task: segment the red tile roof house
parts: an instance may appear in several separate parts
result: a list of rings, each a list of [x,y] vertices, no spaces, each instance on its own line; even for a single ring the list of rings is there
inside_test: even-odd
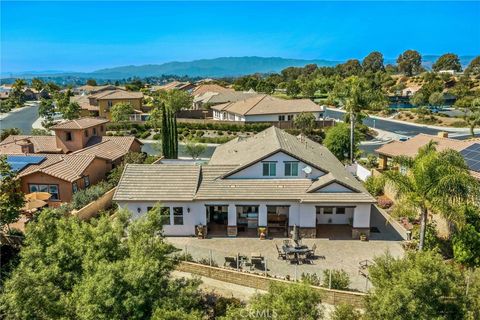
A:
[[[439,133],[439,136],[423,134],[419,134],[404,142],[396,141],[390,142],[375,150],[379,157],[379,169],[384,170],[388,169],[388,160],[398,156],[404,156],[413,157],[417,154],[419,149],[432,141],[436,143],[436,149],[439,151],[450,149],[458,151],[464,158],[469,169],[471,175],[480,181],[480,139],[460,140],[448,138],[447,133]]]
[[[50,128],[55,132],[55,136],[44,136],[12,135],[0,142],[0,154],[4,154],[10,157],[22,155],[27,156],[40,156],[44,158],[39,164],[31,164],[19,171],[23,193],[28,193],[38,191],[45,191],[53,194],[49,204],[55,206],[63,202],[70,202],[74,192],[87,187],[100,181],[105,178],[108,172],[122,161],[124,156],[129,152],[140,152],[142,143],[133,137],[115,137],[105,136],[107,119],[83,118],[75,120],[65,121]]]

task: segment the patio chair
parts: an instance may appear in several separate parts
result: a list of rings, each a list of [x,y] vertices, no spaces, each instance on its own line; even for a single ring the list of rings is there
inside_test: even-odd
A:
[[[251,260],[251,269],[255,268],[257,269],[264,270],[265,266],[264,265],[264,258],[262,257],[252,257]]]
[[[307,258],[315,258],[315,252],[317,247],[315,242],[312,247],[312,249],[307,252]]]
[[[290,239],[285,239],[287,240],[283,240],[283,242],[284,246],[288,247],[292,246],[291,245]]]
[[[286,259],[286,254],[280,250],[277,244],[275,244],[275,246],[277,251],[278,257],[276,258],[284,260]]]
[[[236,257],[232,256],[225,256],[225,259],[224,266],[228,266],[227,265],[233,268],[236,268],[237,266],[237,261]]]
[[[290,263],[294,263],[296,262],[298,263],[297,255],[293,252],[287,252],[286,254],[286,258]]]
[[[298,259],[298,263],[303,263],[301,264],[309,263],[309,260],[307,258],[307,252],[303,253],[303,252],[297,254]]]

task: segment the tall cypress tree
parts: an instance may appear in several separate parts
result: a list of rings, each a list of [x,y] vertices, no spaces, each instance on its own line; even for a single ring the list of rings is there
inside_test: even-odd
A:
[[[173,130],[174,136],[173,134],[174,140],[173,139],[174,144],[174,157],[177,158],[178,158],[178,139],[177,124],[176,113],[173,113]]]
[[[163,105],[162,108],[162,148],[163,156],[167,158],[169,158],[169,143],[168,124],[168,120],[167,113],[165,105]]]

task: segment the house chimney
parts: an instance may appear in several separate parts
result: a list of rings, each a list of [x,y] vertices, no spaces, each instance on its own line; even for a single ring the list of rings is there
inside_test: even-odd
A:
[[[26,139],[18,142],[18,146],[19,144],[21,147],[21,152],[25,154],[30,153],[34,153],[34,148],[33,144],[30,140]]]
[[[443,138],[448,138],[448,132],[444,131],[441,131],[437,133],[437,136]]]

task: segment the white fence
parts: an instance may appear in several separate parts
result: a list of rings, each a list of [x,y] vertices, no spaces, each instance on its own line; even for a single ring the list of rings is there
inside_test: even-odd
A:
[[[355,176],[359,178],[362,181],[366,181],[368,177],[370,177],[372,174],[370,170],[357,163],[355,163],[349,166],[346,166],[346,169]]]

